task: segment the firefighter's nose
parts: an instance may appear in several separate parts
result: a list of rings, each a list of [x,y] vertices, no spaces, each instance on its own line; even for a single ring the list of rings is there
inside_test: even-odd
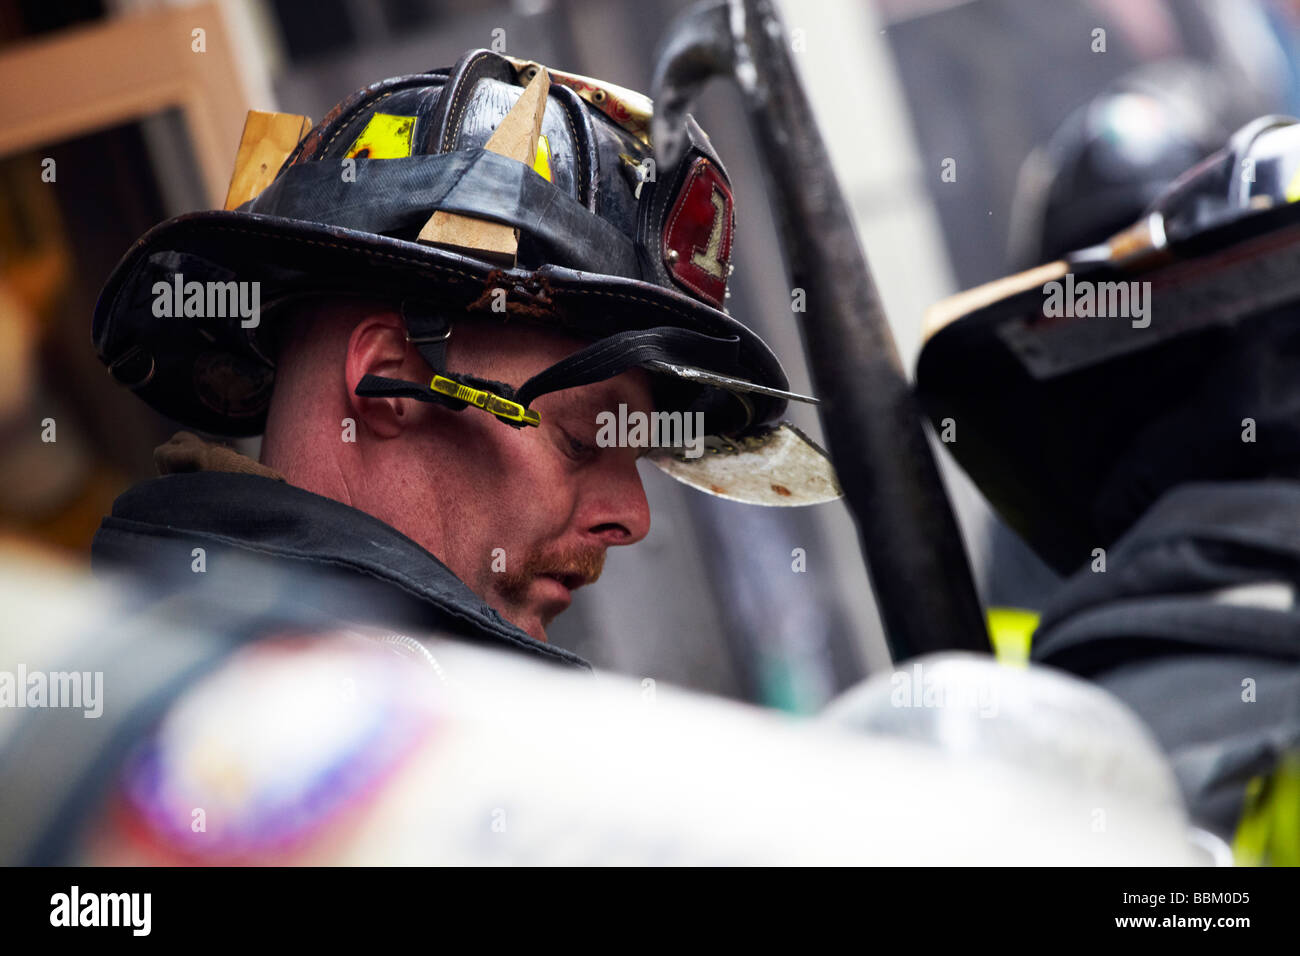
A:
[[[650,510],[640,475],[634,460],[621,463],[617,471],[610,469],[603,474],[603,479],[594,491],[588,534],[598,539],[607,546],[615,546],[635,544],[645,538],[650,529]]]

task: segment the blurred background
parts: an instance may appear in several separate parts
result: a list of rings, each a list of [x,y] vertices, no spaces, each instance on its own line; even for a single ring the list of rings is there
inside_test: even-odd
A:
[[[87,566],[90,539],[117,494],[153,473],[152,449],[179,429],[111,382],[90,345],[90,316],[100,286],[127,247],[152,225],[182,212],[221,207],[247,109],[282,110],[320,118],[346,94],[381,78],[449,66],[468,48],[487,47],[648,92],[656,39],[687,0],[210,0],[206,2],[0,0],[0,530],[7,546]],[[1300,1],[1271,0],[787,0],[781,6],[801,70],[884,298],[906,369],[914,366],[924,308],[943,296],[1096,241],[1135,218],[1158,189],[1256,114],[1300,112]],[[755,509],[699,495],[646,467],[654,528],[639,548],[612,550],[599,586],[582,591],[550,637],[607,669],[806,713],[889,661],[852,521],[844,504],[804,509]],[[774,345],[797,391],[811,390],[758,165],[735,93],[721,84],[707,90],[696,112],[732,174],[739,222],[730,310]],[[963,474],[939,452],[983,598],[989,604],[1034,608],[1056,579],[992,514]],[[821,437],[815,414],[799,407],[792,417],[810,434]],[[795,548],[805,551],[806,571],[792,570]],[[204,30],[204,51],[192,50],[193,30]]]

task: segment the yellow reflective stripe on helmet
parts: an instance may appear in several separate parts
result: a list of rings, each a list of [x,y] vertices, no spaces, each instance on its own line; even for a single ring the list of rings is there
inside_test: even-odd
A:
[[[1274,772],[1268,777],[1256,776],[1247,785],[1242,814],[1233,838],[1233,851],[1236,864],[1243,866],[1300,866],[1300,751],[1290,751],[1283,756]]]
[[[348,150],[344,158],[392,159],[410,157],[412,149],[412,140],[416,117],[374,113]]]
[[[540,414],[534,410],[526,409],[519,403],[505,398],[487,390],[477,389],[441,375],[435,375],[430,384],[432,390],[468,403],[480,408],[502,419],[520,422],[525,425],[540,426]]]
[[[550,155],[549,141],[545,135],[539,135],[533,166],[534,171],[548,181],[552,181],[552,176],[550,164]]]
[[[1037,612],[1019,608],[991,607],[986,610],[986,618],[990,639],[997,659],[1000,663],[1016,666],[1024,666],[1028,663],[1032,638],[1041,617]]]

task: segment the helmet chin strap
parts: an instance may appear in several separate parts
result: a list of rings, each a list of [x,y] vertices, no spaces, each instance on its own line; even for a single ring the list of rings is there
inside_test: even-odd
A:
[[[365,375],[355,388],[355,394],[364,397],[403,397],[440,405],[459,412],[471,406],[483,409],[513,427],[540,425],[540,415],[514,400],[514,389],[508,385],[468,375],[449,375],[446,368],[446,345],[452,333],[452,323],[443,313],[426,303],[406,299],[401,306],[401,314],[407,329],[407,337],[435,374],[427,386],[408,381],[370,374]]]
[[[512,427],[539,426],[541,414],[527,407],[540,395],[608,380],[631,369],[655,362],[681,363],[716,368],[734,368],[739,364],[739,337],[715,336],[671,326],[621,332],[602,338],[531,377],[518,388],[469,375],[449,373],[446,368],[446,344],[451,334],[451,322],[444,314],[419,302],[405,301],[401,309],[410,340],[435,374],[428,385],[370,374],[365,375],[354,390],[361,397],[405,397],[459,411],[472,406],[488,412]]]

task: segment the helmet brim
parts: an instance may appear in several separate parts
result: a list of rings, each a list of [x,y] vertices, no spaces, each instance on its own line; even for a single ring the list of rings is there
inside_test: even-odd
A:
[[[1288,204],[1260,210],[1164,244],[1155,254],[1126,259],[1120,244],[1107,256],[1101,246],[952,297],[932,308],[916,370],[917,393],[937,433],[951,435],[945,446],[1005,520],[1052,566],[1064,574],[1078,569],[1098,547],[1108,547],[1118,531],[1097,514],[1097,504],[1118,463],[1141,457],[1144,432],[1188,398],[1219,357],[1255,331],[1252,319],[1300,302],[1300,205]],[[1148,317],[1044,317],[1045,282],[1064,282],[1068,273],[1074,283],[1149,283]],[[1226,407],[1222,427],[1241,429]]]

